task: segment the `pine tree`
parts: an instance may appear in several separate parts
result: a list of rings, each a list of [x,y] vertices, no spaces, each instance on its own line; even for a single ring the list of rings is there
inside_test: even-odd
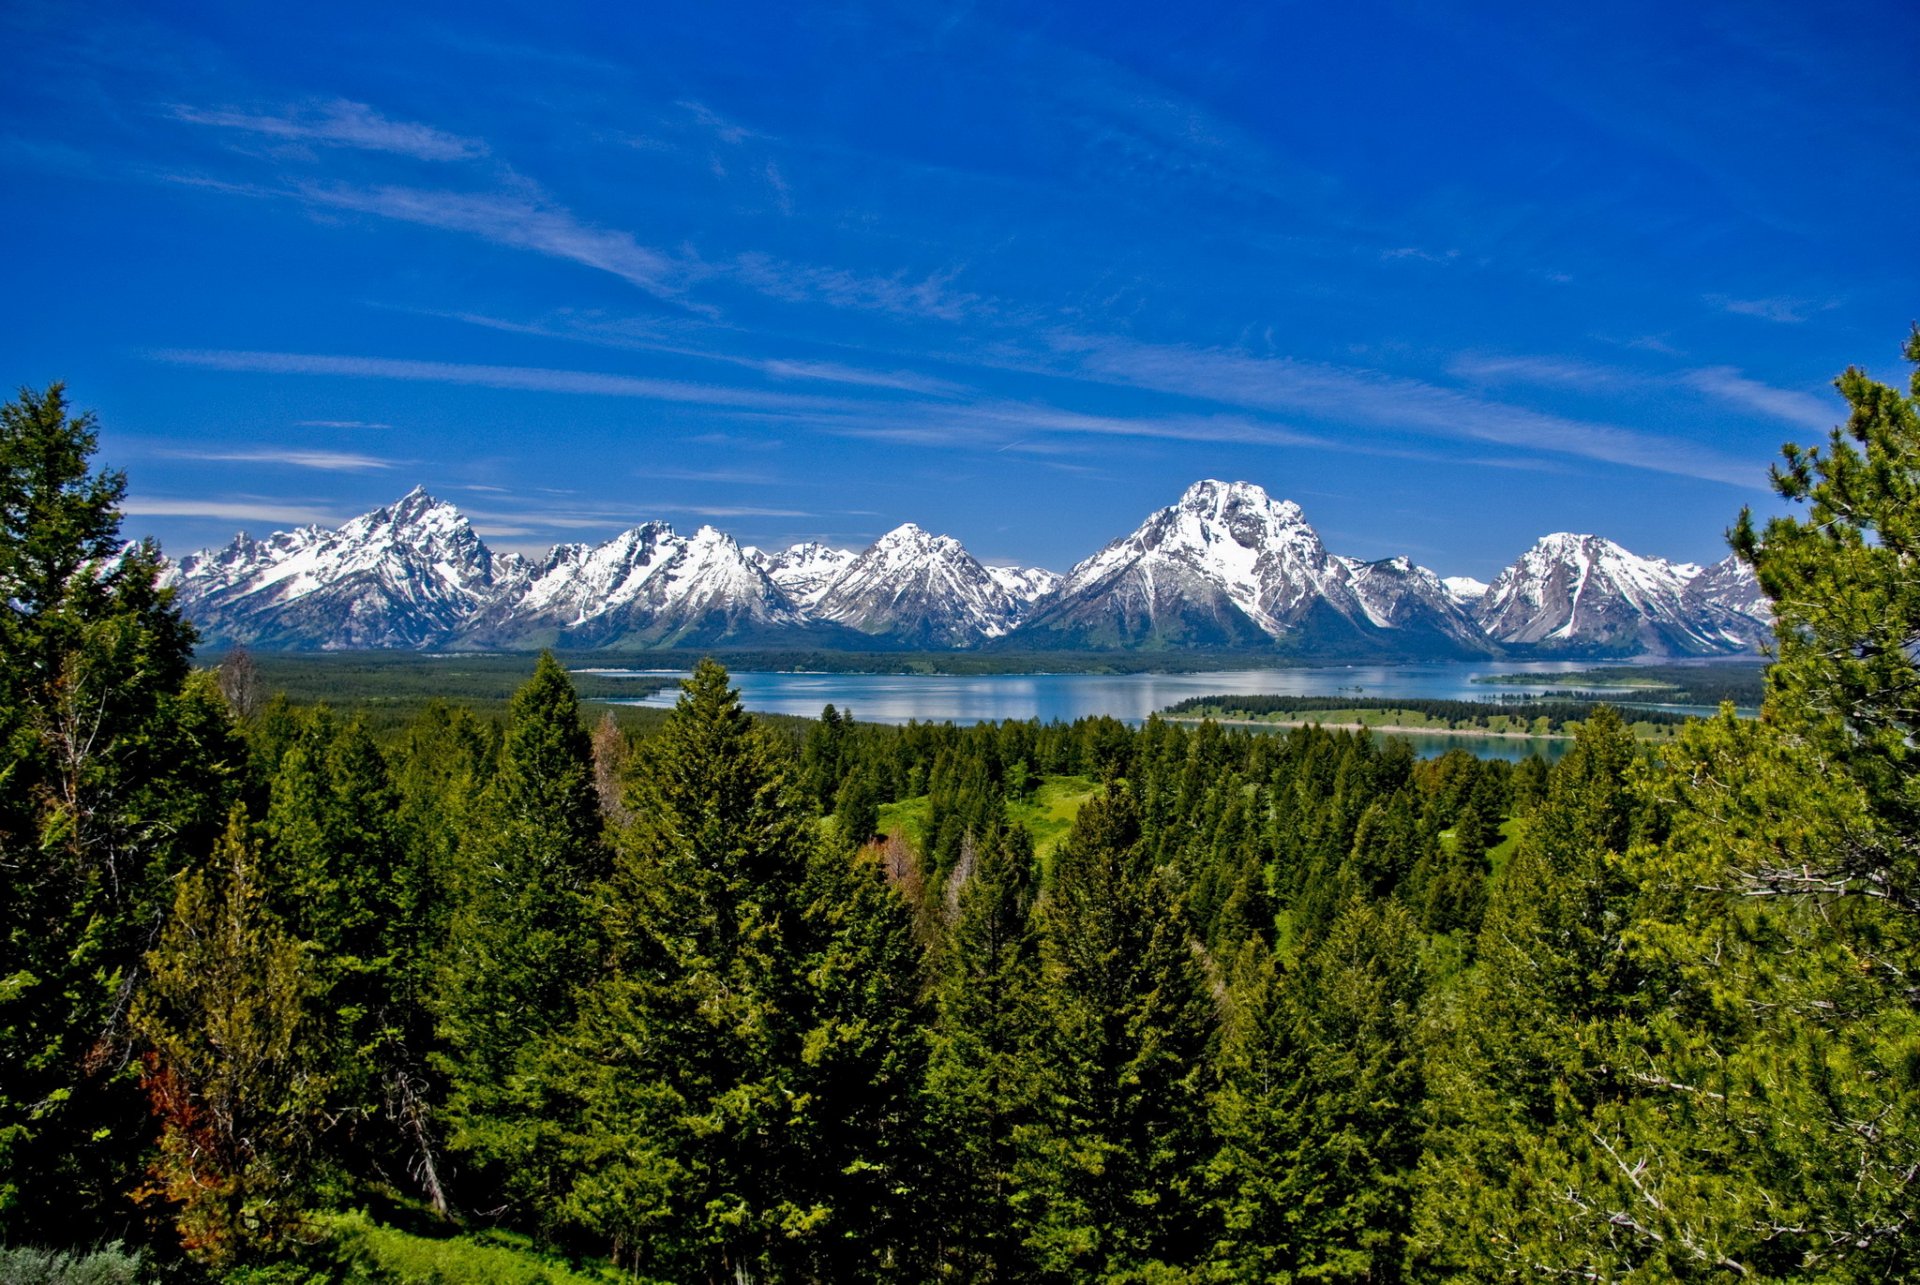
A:
[[[532,1065],[573,1021],[577,987],[593,973],[599,953],[591,902],[610,865],[594,783],[591,747],[571,682],[549,653],[542,653],[529,680],[512,698],[498,773],[467,820],[446,961],[437,995],[451,1090],[446,1110],[453,1127],[452,1144],[479,1165],[475,1194],[506,1201],[511,1217],[537,1222],[553,1215],[566,1181],[555,1171],[560,1144],[554,1112],[537,1097]]]
[[[936,1232],[955,1271],[963,1280],[1025,1280],[1033,1269],[1023,1243],[1028,1233],[1016,1183],[1019,1135],[1036,1121],[1039,1075],[1036,1027],[1040,1002],[1040,945],[1032,916],[1037,874],[1030,837],[1019,828],[992,830],[949,878],[946,899],[952,922],[941,961],[927,1090],[934,1154],[938,1159]]]
[[[306,949],[273,913],[263,879],[259,847],[242,812],[236,810],[209,866],[183,876],[166,926],[148,960],[152,976],[133,1008],[132,1024],[149,1046],[144,1083],[163,1128],[155,1171],[162,1196],[175,1205],[183,1245],[197,1257],[218,1268],[259,1258],[284,1245],[299,1223],[324,1089],[324,1047],[311,1028],[317,988]]]
[[[1042,1273],[1101,1280],[1191,1261],[1203,1244],[1204,1211],[1197,1187],[1206,1144],[1204,1093],[1215,1011],[1206,978],[1190,944],[1185,912],[1164,873],[1146,860],[1137,805],[1130,791],[1118,785],[1084,807],[1055,859],[1054,884],[1043,903],[1044,982],[1042,1115],[1025,1139],[1020,1199],[1034,1211],[1030,1244]]]
[[[167,879],[210,848],[232,797],[241,757],[216,688],[188,677],[192,632],[157,583],[160,556],[150,544],[119,547],[120,474],[88,471],[98,432],[92,415],[71,416],[62,387],[57,384],[0,407],[0,863],[7,885],[0,899],[0,1239],[79,1243],[128,1232],[125,1192],[136,1183],[147,1132],[125,1015],[143,974],[143,957],[172,898]]]

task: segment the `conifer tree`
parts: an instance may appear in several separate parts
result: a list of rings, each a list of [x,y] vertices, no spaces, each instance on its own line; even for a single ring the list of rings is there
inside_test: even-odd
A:
[[[307,950],[273,912],[262,875],[260,850],[243,812],[236,810],[207,868],[190,872],[180,880],[170,917],[148,961],[152,976],[133,1008],[132,1023],[150,1048],[144,1083],[162,1127],[156,1175],[162,1195],[175,1206],[182,1243],[192,1254],[217,1268],[247,1262],[281,1248],[298,1225],[323,1098],[326,1050],[311,1030],[316,986]]]
[[[149,543],[121,548],[118,536],[122,475],[90,469],[98,429],[92,416],[71,414],[61,385],[0,405],[0,867],[6,883],[0,898],[0,1239],[77,1244],[127,1232],[126,1192],[136,1181],[147,1134],[125,1017],[160,919],[172,902],[168,878],[210,849],[232,797],[241,755],[212,682],[188,680],[192,632],[157,583],[160,555]]]
[[[1610,1030],[1640,992],[1641,976],[1623,945],[1634,890],[1620,870],[1641,809],[1629,778],[1635,752],[1630,732],[1612,709],[1600,706],[1578,732],[1574,745],[1551,771],[1546,799],[1532,813],[1516,850],[1493,887],[1476,948],[1478,961],[1432,1066],[1438,1128],[1421,1173],[1417,1261],[1482,1274],[1533,1274],[1565,1267],[1550,1249],[1567,1213],[1537,1169],[1587,1133],[1589,1115],[1611,1088],[1616,1070],[1605,1052]]]
[[[1664,829],[1629,851],[1625,871],[1641,890],[1623,943],[1653,1002],[1619,1022],[1603,1055],[1624,1072],[1558,1154],[1542,1149],[1529,1166],[1537,1184],[1562,1193],[1559,1223],[1530,1243],[1540,1261],[1595,1276],[1881,1281],[1907,1275],[1920,1245],[1913,1209],[1920,1162],[1920,1016],[1911,980],[1920,969],[1920,901],[1916,900],[1917,781],[1914,638],[1920,635],[1920,372],[1907,396],[1852,369],[1837,381],[1852,413],[1822,451],[1787,447],[1775,486],[1807,513],[1772,519],[1761,533],[1744,514],[1733,538],[1774,606],[1778,655],[1759,722],[1723,716],[1685,730],[1646,789]],[[1905,353],[1920,364],[1920,328]]]
[[[578,1028],[548,1071],[575,1105],[568,1215],[634,1270],[687,1279],[862,1279],[901,1246],[898,1207],[904,1195],[909,1099],[921,1076],[913,998],[919,985],[909,911],[885,883],[878,865],[823,842],[791,781],[789,757],[743,710],[720,665],[702,662],[661,731],[642,743],[630,804],[638,821],[624,839],[601,905],[610,953],[606,971],[585,994]]]
[[[1018,1138],[1036,1122],[1038,1083],[1036,1024],[1041,1000],[1039,942],[1032,915],[1037,875],[1030,837],[1018,827],[992,830],[949,879],[946,900],[952,921],[941,960],[927,1086],[933,1152],[939,1162],[939,1181],[934,1195],[945,1256],[963,1279],[991,1281],[1024,1280],[1033,1270],[1023,1243],[1029,1231],[1017,1195]]]
[[[553,1110],[533,1096],[539,1083],[530,1066],[573,1021],[576,987],[593,971],[598,952],[591,899],[610,865],[594,783],[591,747],[571,681],[549,652],[542,654],[529,681],[512,698],[498,772],[468,820],[458,880],[459,907],[453,914],[438,1000],[451,1089],[448,1105],[456,1146],[480,1165],[488,1198],[506,1199],[514,1217],[536,1220],[552,1215],[565,1180],[554,1171],[560,1144]]]
[[[1054,884],[1043,904],[1044,990],[1042,1116],[1026,1138],[1021,1198],[1035,1213],[1031,1247],[1042,1273],[1081,1279],[1121,1277],[1192,1260],[1203,1245],[1204,1206],[1197,1189],[1206,1143],[1204,1092],[1215,1017],[1208,983],[1189,941],[1185,911],[1164,873],[1146,859],[1137,805],[1129,789],[1117,784],[1083,808],[1055,860]]]
[[[1235,965],[1212,1115],[1220,1146],[1208,1170],[1220,1207],[1220,1236],[1208,1275],[1221,1280],[1397,1280],[1401,1275],[1402,1245],[1410,1219],[1410,1179],[1420,1154],[1422,1081],[1416,1034],[1422,988],[1417,934],[1411,916],[1395,902],[1371,904],[1355,899],[1297,971],[1282,975],[1262,942],[1251,941]]]

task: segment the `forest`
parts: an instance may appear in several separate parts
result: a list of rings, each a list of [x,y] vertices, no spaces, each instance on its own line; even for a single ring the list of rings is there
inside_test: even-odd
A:
[[[701,662],[667,716],[642,727],[585,717],[573,677],[550,656],[532,659],[502,715],[442,702],[379,724],[273,693],[243,657],[200,669],[152,546],[120,541],[121,475],[93,469],[98,427],[55,384],[0,409],[0,1279],[24,1281],[960,1281],[1897,1280],[1920,1258],[1920,706],[1920,374],[1907,394],[1851,370],[1838,381],[1853,413],[1819,448],[1787,447],[1774,479],[1792,514],[1730,531],[1775,607],[1778,634],[1761,718],[1691,721],[1650,758],[1607,706],[1584,713],[1561,760],[1510,765],[1311,726],[1265,735],[1204,722],[866,726],[840,716],[771,725],[744,712],[720,664]],[[1063,779],[1085,782],[1085,803],[1043,844],[1017,818]],[[911,801],[915,827],[881,824]]]

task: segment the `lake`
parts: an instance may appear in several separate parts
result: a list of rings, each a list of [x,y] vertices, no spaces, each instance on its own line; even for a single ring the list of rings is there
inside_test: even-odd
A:
[[[1496,674],[1555,674],[1591,667],[1590,662],[1452,662],[1392,665],[1354,665],[1182,673],[934,675],[732,671],[731,677],[748,710],[815,718],[828,703],[862,721],[901,724],[911,721],[969,723],[1004,720],[1064,721],[1105,715],[1135,724],[1175,702],[1194,696],[1263,694],[1485,700],[1499,694],[1580,695],[1563,688],[1520,682],[1489,686],[1474,679]],[[1483,756],[1517,759],[1533,753],[1556,758],[1567,742],[1553,739],[1508,740],[1394,732],[1414,743],[1416,752],[1429,756],[1459,745]],[[671,707],[678,691],[669,687],[631,702],[642,706]],[[594,669],[596,674],[658,680],[664,671]],[[1711,709],[1660,705],[1651,707],[1710,715]]]

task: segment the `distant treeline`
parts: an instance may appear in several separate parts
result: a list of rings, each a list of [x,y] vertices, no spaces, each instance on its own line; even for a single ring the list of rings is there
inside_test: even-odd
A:
[[[1759,663],[1727,662],[1708,665],[1657,665],[1604,667],[1558,674],[1519,673],[1487,676],[1476,681],[1492,685],[1517,684],[1548,684],[1561,687],[1606,689],[1611,699],[1624,702],[1655,701],[1662,703],[1715,706],[1727,701],[1745,709],[1759,706],[1764,692],[1765,665]]]
[[[1171,705],[1164,712],[1171,715],[1213,715],[1227,718],[1351,711],[1408,711],[1455,726],[1492,728],[1500,718],[1532,723],[1545,718],[1548,731],[1563,731],[1569,724],[1589,721],[1598,705],[1594,702],[1533,697],[1497,702],[1403,698],[1277,695],[1257,695],[1212,695],[1190,698]],[[1663,726],[1681,726],[1688,716],[1667,711],[1634,709],[1625,714],[1631,721]]]

